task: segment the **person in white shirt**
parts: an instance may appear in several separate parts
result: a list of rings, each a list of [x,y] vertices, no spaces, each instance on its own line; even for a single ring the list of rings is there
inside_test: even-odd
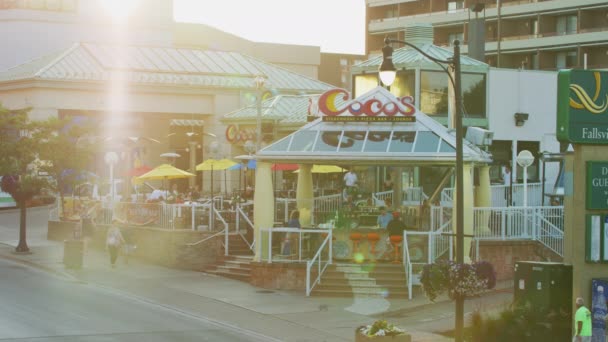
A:
[[[354,195],[356,188],[358,179],[356,174],[351,168],[344,176],[343,181],[344,179],[345,185],[345,195],[352,200],[352,198]]]
[[[505,200],[506,198],[508,204],[510,204],[511,184],[511,176],[512,178],[511,172],[511,168],[509,164],[505,164],[502,171],[502,175],[503,183],[505,187]]]

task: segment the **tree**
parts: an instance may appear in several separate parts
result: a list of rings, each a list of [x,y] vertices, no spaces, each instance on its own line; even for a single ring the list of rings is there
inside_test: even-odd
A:
[[[0,184],[1,189],[12,196],[20,210],[20,220],[19,241],[15,252],[22,253],[30,252],[26,240],[26,227],[27,201],[39,193],[48,183],[45,178],[38,177],[33,165],[36,160],[43,132],[43,122],[30,121],[28,117],[29,109],[9,110],[0,105],[0,174],[4,175]]]
[[[94,149],[94,139],[92,135],[94,131],[94,126],[85,124],[73,124],[70,119],[62,119],[52,118],[42,124],[41,133],[44,137],[41,142],[39,150],[39,158],[44,161],[39,167],[41,171],[45,172],[56,181],[51,187],[55,191],[59,193],[60,197],[62,211],[61,216],[65,218],[64,196],[64,192],[67,186],[75,187],[81,176],[91,161]]]

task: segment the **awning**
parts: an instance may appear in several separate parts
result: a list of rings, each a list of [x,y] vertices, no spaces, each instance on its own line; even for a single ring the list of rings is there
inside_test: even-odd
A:
[[[188,127],[193,126],[201,127],[204,126],[204,120],[198,120],[178,119],[174,119],[170,121],[170,126],[184,126]]]

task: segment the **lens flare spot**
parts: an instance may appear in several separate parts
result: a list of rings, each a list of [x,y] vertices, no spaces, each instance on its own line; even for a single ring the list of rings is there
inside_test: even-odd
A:
[[[363,263],[365,259],[363,255],[360,253],[355,253],[353,257],[355,263],[359,263],[359,264]]]

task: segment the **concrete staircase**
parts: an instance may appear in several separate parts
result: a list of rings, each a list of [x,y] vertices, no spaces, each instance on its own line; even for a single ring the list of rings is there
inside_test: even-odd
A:
[[[407,298],[408,293],[407,289],[405,273],[403,265],[399,264],[385,263],[371,263],[367,264],[347,263],[336,263],[329,266],[323,275],[320,284],[316,285],[311,294],[313,296],[342,297],[374,297]]]
[[[235,235],[229,235],[229,256],[223,256],[219,258],[218,262],[211,266],[207,267],[206,272],[217,275],[241,281],[249,282],[251,274],[251,269],[250,264],[253,259],[253,253],[240,235],[233,234]]]

